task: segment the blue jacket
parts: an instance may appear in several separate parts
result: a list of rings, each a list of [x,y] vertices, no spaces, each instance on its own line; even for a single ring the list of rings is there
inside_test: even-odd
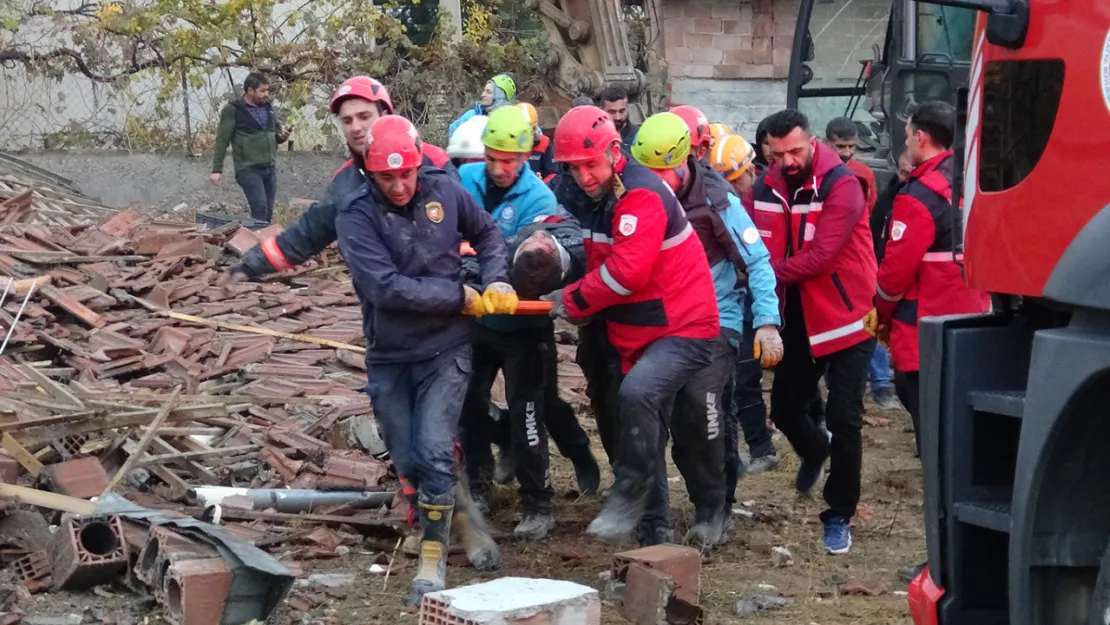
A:
[[[553,193],[531,170],[527,163],[522,164],[516,182],[507,191],[498,206],[491,206],[487,196],[488,182],[485,163],[472,163],[459,167],[461,184],[492,217],[506,238],[512,237],[523,228],[545,217],[556,214],[558,206]],[[540,316],[522,316],[488,315],[478,321],[495,331],[508,332],[519,329],[541,327],[551,322],[548,318]]]
[[[509,103],[508,100],[495,98],[494,102],[488,107],[479,102],[475,103],[474,107],[465,111],[460,117],[449,125],[449,130],[448,137],[452,136],[457,128],[465,121],[477,115],[489,115],[493,110]]]
[[[517,180],[504,196],[500,204],[493,207],[489,206],[487,200],[487,189],[490,184],[486,175],[486,167],[484,163],[471,163],[459,167],[460,183],[482,207],[492,215],[505,237],[510,237],[523,227],[534,222],[540,217],[556,214],[557,204],[554,193],[531,171],[527,163],[522,164]]]
[[[354,193],[367,182],[361,157],[354,156],[335,173],[322,199],[312,204],[293,225],[272,239],[252,247],[244,256],[241,263],[234,269],[252,277],[270,274],[298,266],[322,251],[337,239],[335,224],[339,201]],[[425,155],[422,167],[436,169],[434,163]],[[458,173],[449,162],[444,169],[457,179]]]
[[[678,197],[706,252],[714,280],[721,325],[738,333],[743,333],[747,289],[751,290],[754,300],[752,307],[753,326],[780,325],[779,301],[776,292],[776,280],[770,262],[770,254],[761,240],[757,229],[737,196],[731,192],[731,186],[721,178],[711,176],[708,168],[697,162],[691,157],[689,161],[691,176],[688,185],[678,193]]]
[[[399,209],[389,205],[371,182],[341,202],[336,222],[340,249],[347,263],[362,306],[364,330],[368,343],[367,362],[414,362],[427,359],[471,340],[472,320],[462,314],[465,299],[461,271],[460,243],[466,239],[478,253],[483,288],[496,281],[508,282],[508,262],[504,239],[491,219],[458,184],[442,171],[421,169],[418,190],[408,205]]]

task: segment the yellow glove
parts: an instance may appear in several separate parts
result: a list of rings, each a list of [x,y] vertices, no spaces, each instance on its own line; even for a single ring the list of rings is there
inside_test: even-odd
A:
[[[483,316],[487,311],[482,299],[474,288],[464,285],[464,292],[465,296],[463,314],[473,316],[477,318]]]
[[[869,335],[876,336],[876,333],[878,325],[877,309],[873,308],[864,317],[864,323],[865,329]]]
[[[769,368],[776,365],[781,361],[784,351],[783,343],[778,328],[772,325],[766,325],[756,330],[753,346],[753,356],[760,360],[762,367]]]
[[[484,292],[481,297],[485,310],[489,314],[506,314],[510,315],[515,313],[519,302],[519,299],[511,285],[503,282],[494,282],[489,285]]]

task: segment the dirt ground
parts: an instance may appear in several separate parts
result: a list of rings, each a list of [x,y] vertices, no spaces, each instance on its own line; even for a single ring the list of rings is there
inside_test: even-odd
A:
[[[902,411],[884,413],[867,403],[868,424],[864,426],[863,492],[860,515],[854,522],[854,546],[850,556],[827,556],[821,547],[820,498],[798,497],[792,486],[797,460],[786,441],[776,434],[776,446],[785,461],[777,472],[743,478],[737,496],[752,517],[737,515],[731,542],[704,559],[701,578],[701,594],[706,623],[792,623],[824,625],[910,625],[903,585],[895,573],[902,566],[924,560],[925,550],[921,509],[921,471],[914,457],[908,415]],[[502,549],[503,565],[497,573],[484,575],[462,566],[449,566],[448,581],[452,587],[504,576],[543,577],[568,580],[603,589],[602,573],[608,570],[612,553],[635,546],[630,542],[614,545],[591,540],[582,532],[600,507],[598,498],[572,502],[566,495],[574,486],[571,465],[552,448],[553,480],[558,496],[556,507],[557,529],[546,539],[537,543],[514,543],[509,536],[517,518],[514,486],[496,487],[492,523]],[[355,582],[332,594],[343,594],[303,614],[286,605],[273,620],[283,624],[325,625],[417,622],[416,616],[402,613],[400,600],[415,569],[415,561],[398,554],[388,577],[370,572],[371,564],[387,561],[391,553],[368,545],[338,559],[303,562],[305,573],[354,573]],[[158,607],[124,588],[116,586],[85,593],[49,593],[36,596],[30,612],[40,617],[85,614],[84,623],[153,624],[160,622]],[[738,618],[732,610],[738,599],[768,594],[792,597],[795,605],[776,611]],[[678,530],[682,532],[693,512],[676,469],[670,464],[672,504],[683,517]],[[846,596],[842,587],[849,580],[883,588],[879,596]],[[793,553],[794,565],[776,569],[767,553],[771,546],[784,546]],[[603,604],[603,624],[625,623],[612,603]],[[600,460],[605,457],[590,418],[581,419],[595,440],[595,453]],[[602,485],[612,483],[607,472]]]

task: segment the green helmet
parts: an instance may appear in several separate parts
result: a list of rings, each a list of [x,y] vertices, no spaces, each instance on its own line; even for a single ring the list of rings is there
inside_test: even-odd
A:
[[[505,152],[526,153],[531,152],[534,140],[533,127],[525,112],[519,108],[511,106],[505,106],[493,110],[488,117],[488,122],[482,137],[482,143],[489,148]]]
[[[669,169],[678,167],[686,161],[691,149],[691,136],[689,128],[683,119],[674,113],[663,112],[650,116],[640,127],[631,150],[632,155],[639,163],[654,169]]]
[[[515,82],[509,74],[502,73],[504,74],[499,74],[490,79],[493,84],[504,93],[505,99],[510,101],[515,98],[517,88]]]

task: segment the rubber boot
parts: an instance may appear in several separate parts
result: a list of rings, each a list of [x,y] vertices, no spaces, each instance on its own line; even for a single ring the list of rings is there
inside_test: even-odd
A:
[[[695,512],[695,519],[694,524],[686,534],[685,541],[688,545],[703,550],[709,549],[721,543],[726,519],[723,507],[696,507]]]
[[[418,510],[423,536],[420,547],[418,570],[409,591],[403,598],[404,606],[418,607],[426,593],[442,590],[446,587],[446,564],[450,538],[450,531],[454,506],[454,494],[430,495],[421,491],[418,499]]]
[[[669,526],[659,523],[646,522],[642,521],[637,525],[635,536],[638,546],[642,548],[670,543],[674,543],[674,531]]]
[[[625,537],[634,529],[646,510],[652,479],[632,471],[621,471],[609,493],[600,513],[588,526],[586,532],[592,535],[608,539],[616,539]]]
[[[484,517],[471,497],[465,480],[460,480],[455,490],[455,506],[454,521],[452,529],[466,553],[469,561],[476,570],[485,572],[497,569],[500,563],[500,555],[499,548],[489,533]]]

